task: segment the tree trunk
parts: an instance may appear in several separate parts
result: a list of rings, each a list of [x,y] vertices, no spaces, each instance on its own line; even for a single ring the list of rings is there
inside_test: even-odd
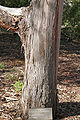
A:
[[[25,69],[24,80],[24,84],[22,92],[22,101],[21,99],[23,114],[23,119],[26,120],[28,116],[28,109],[31,108],[39,108],[52,107],[53,109],[53,115],[55,115],[56,103],[56,92],[57,72],[58,58],[59,50],[60,30],[61,24],[63,0],[32,0],[32,1],[29,7],[25,8],[25,7],[17,9],[13,10],[13,8],[11,8],[11,11],[9,8],[3,9],[2,5],[1,7],[0,5],[0,18],[1,18],[0,22],[0,26],[1,26],[16,32],[20,35],[22,42],[23,46],[24,44],[25,58]],[[5,11],[4,14],[3,16],[3,11]],[[8,15],[8,19],[6,22],[7,17]]]

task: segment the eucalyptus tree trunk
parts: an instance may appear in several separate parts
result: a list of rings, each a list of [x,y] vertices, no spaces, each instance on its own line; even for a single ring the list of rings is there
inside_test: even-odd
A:
[[[28,118],[28,112],[29,108],[39,108],[52,107],[53,109],[53,115],[55,115],[56,105],[56,89],[57,75],[58,57],[59,51],[60,31],[61,24],[62,12],[63,0],[32,0],[32,1],[29,7],[15,8],[8,8],[0,6],[0,26],[5,28],[14,32],[17,32],[21,38],[22,44],[24,46],[25,62],[25,66],[24,83],[22,93],[22,100],[21,100],[23,115],[23,120],[27,120]]]

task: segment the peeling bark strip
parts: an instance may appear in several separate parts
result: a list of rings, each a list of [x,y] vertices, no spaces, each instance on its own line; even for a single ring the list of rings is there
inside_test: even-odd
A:
[[[0,6],[0,26],[4,27],[13,31],[18,32],[19,36],[20,36],[23,44],[24,44],[25,56],[25,69],[24,80],[24,84],[22,92],[22,101],[21,99],[22,104],[23,116],[23,120],[27,120],[28,118],[28,109],[31,108],[39,108],[52,107],[53,109],[53,115],[55,115],[56,103],[56,86],[57,72],[58,58],[59,50],[60,30],[61,24],[62,12],[63,0],[32,0],[32,1],[29,7],[17,8],[8,8]]]

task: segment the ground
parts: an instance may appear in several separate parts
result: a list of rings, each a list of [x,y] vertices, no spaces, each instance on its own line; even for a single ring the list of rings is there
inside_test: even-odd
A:
[[[21,91],[18,87],[16,83],[22,83],[23,78],[24,74],[24,56],[22,52],[21,54],[21,43],[19,38],[16,34],[8,33],[0,33],[0,120],[21,120],[21,116],[20,118],[21,113],[19,110],[19,103],[21,96]],[[58,91],[58,102],[56,116],[56,120],[80,120],[80,52],[79,50],[80,46],[80,42],[76,40],[72,40],[62,39],[61,41],[60,54],[59,58],[58,75],[57,87]]]
[[[18,80],[18,83],[22,81],[23,80],[24,72],[24,57],[22,53],[21,52],[21,43],[19,38],[16,34],[8,33],[4,33],[0,34],[0,120],[16,120],[14,119],[20,117],[19,104],[19,103],[21,96],[21,90],[20,92],[19,88],[17,92],[16,88],[18,88],[18,87],[17,84],[15,84]],[[15,85],[15,89],[14,88],[13,85]]]
[[[58,88],[58,96],[59,102],[57,108],[57,120],[80,120],[80,41],[78,40],[70,40],[62,39],[61,41],[60,54],[59,58],[58,75],[57,90]]]

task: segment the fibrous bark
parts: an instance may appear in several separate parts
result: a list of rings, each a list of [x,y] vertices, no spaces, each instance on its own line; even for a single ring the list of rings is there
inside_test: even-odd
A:
[[[59,47],[60,33],[61,22],[62,10],[62,6],[63,0],[32,0],[32,1],[29,7],[25,7],[17,9],[12,10],[5,8],[7,9],[1,9],[4,7],[0,6],[0,18],[1,18],[0,22],[0,26],[4,27],[5,25],[8,26],[4,28],[6,28],[16,32],[20,35],[22,42],[24,46],[25,56],[25,66],[24,83],[22,93],[22,98],[21,103],[22,101],[23,118],[24,120],[27,119],[28,115],[28,109],[31,108],[37,108],[52,107],[53,109],[53,115],[55,114],[56,104],[56,89],[57,71]],[[6,20],[7,18],[7,22]]]

